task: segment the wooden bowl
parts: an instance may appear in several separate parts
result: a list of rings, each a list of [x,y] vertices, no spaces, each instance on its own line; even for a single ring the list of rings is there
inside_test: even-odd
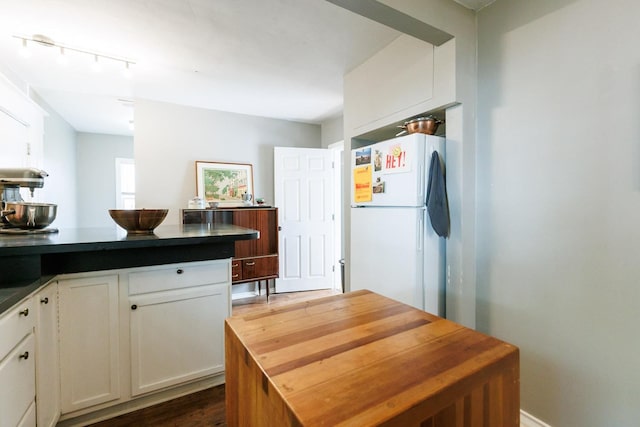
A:
[[[115,221],[117,225],[126,230],[130,234],[152,234],[155,228],[160,225],[167,215],[169,209],[138,209],[118,210],[114,209],[109,211],[111,218]]]

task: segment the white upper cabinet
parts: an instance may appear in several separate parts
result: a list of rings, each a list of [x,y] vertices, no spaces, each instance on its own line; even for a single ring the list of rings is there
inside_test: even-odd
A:
[[[441,109],[456,102],[455,38],[437,47],[407,35],[402,35],[386,47],[347,74],[344,81],[344,113],[345,129],[349,135],[356,136],[390,124],[399,122],[431,110]]]
[[[400,36],[389,45],[345,76],[345,100],[349,100],[350,123],[356,129],[370,123],[424,102],[433,96],[434,76],[434,46],[428,43],[409,36]]]
[[[4,153],[0,157],[0,168],[25,167],[31,167],[42,168],[44,148],[43,141],[44,117],[46,113],[32,100],[0,74],[0,150]]]

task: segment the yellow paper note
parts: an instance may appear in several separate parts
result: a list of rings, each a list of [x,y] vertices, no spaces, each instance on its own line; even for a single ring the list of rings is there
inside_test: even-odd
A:
[[[372,169],[370,165],[359,167],[354,169],[354,202],[367,202],[372,201]]]

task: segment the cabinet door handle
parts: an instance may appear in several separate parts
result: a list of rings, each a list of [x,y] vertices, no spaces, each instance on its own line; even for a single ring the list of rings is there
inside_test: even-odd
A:
[[[239,265],[237,262],[236,264],[232,264],[232,268],[233,266],[234,268],[239,266]]]
[[[247,262],[246,265],[249,266],[254,266],[255,264],[255,262]]]
[[[19,315],[23,315],[23,316],[27,317],[29,313],[29,309],[27,307],[26,309],[19,311]]]
[[[184,270],[182,269],[177,269],[176,273],[179,274],[183,274]]]
[[[40,302],[40,303],[44,304],[48,304],[49,300],[48,297],[45,297],[41,299]]]
[[[137,309],[137,305],[136,304],[132,304],[134,305],[131,305],[131,310],[135,310]]]
[[[19,355],[19,360],[23,359],[26,360],[29,358],[29,352],[27,351],[26,350],[23,354]]]
[[[232,275],[232,279],[238,278],[239,276],[239,274],[234,274],[236,275]]]

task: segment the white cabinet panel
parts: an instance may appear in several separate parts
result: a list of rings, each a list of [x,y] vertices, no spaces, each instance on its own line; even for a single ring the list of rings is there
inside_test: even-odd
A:
[[[36,406],[35,402],[32,402],[27,411],[24,415],[22,419],[18,424],[17,427],[35,427],[36,425]]]
[[[185,288],[207,284],[225,283],[230,280],[228,264],[224,261],[215,263],[209,262],[195,262],[143,269],[129,274],[129,295],[132,295],[181,288]]]
[[[26,166],[26,162],[28,135],[28,127],[21,123],[2,111],[2,107],[0,105],[0,141],[2,141],[2,156],[0,156],[0,167],[21,167]]]
[[[118,302],[118,275],[103,276],[68,279],[59,281],[59,313],[61,392],[61,400],[62,414],[119,398],[119,377]]]
[[[434,46],[430,44],[407,35],[403,35],[345,76],[345,100],[350,101],[345,106],[345,113],[349,115],[349,121],[353,129],[357,129],[369,123],[408,109],[413,106],[423,103],[433,97],[434,87]]]
[[[28,334],[32,332],[35,325],[35,317],[32,299],[30,298],[19,303],[11,310],[0,316],[0,361],[11,350]]]
[[[131,377],[132,396],[163,388],[190,380],[224,371],[224,336],[223,331],[224,319],[229,316],[229,284],[205,286],[146,294],[130,297]]]
[[[12,427],[17,425],[29,408],[35,398],[35,347],[33,334],[29,332],[29,335],[16,346],[13,349],[0,363],[0,426]]]
[[[42,168],[43,158],[43,141],[44,117],[46,113],[24,93],[19,90],[0,74],[0,150],[3,154],[0,158],[0,167],[35,167]]]
[[[38,292],[33,299],[37,313],[36,334],[36,349],[37,353],[36,364],[37,415],[38,426],[45,427],[51,427],[55,426],[60,415],[60,394],[58,344],[57,299],[57,282],[54,281]]]

